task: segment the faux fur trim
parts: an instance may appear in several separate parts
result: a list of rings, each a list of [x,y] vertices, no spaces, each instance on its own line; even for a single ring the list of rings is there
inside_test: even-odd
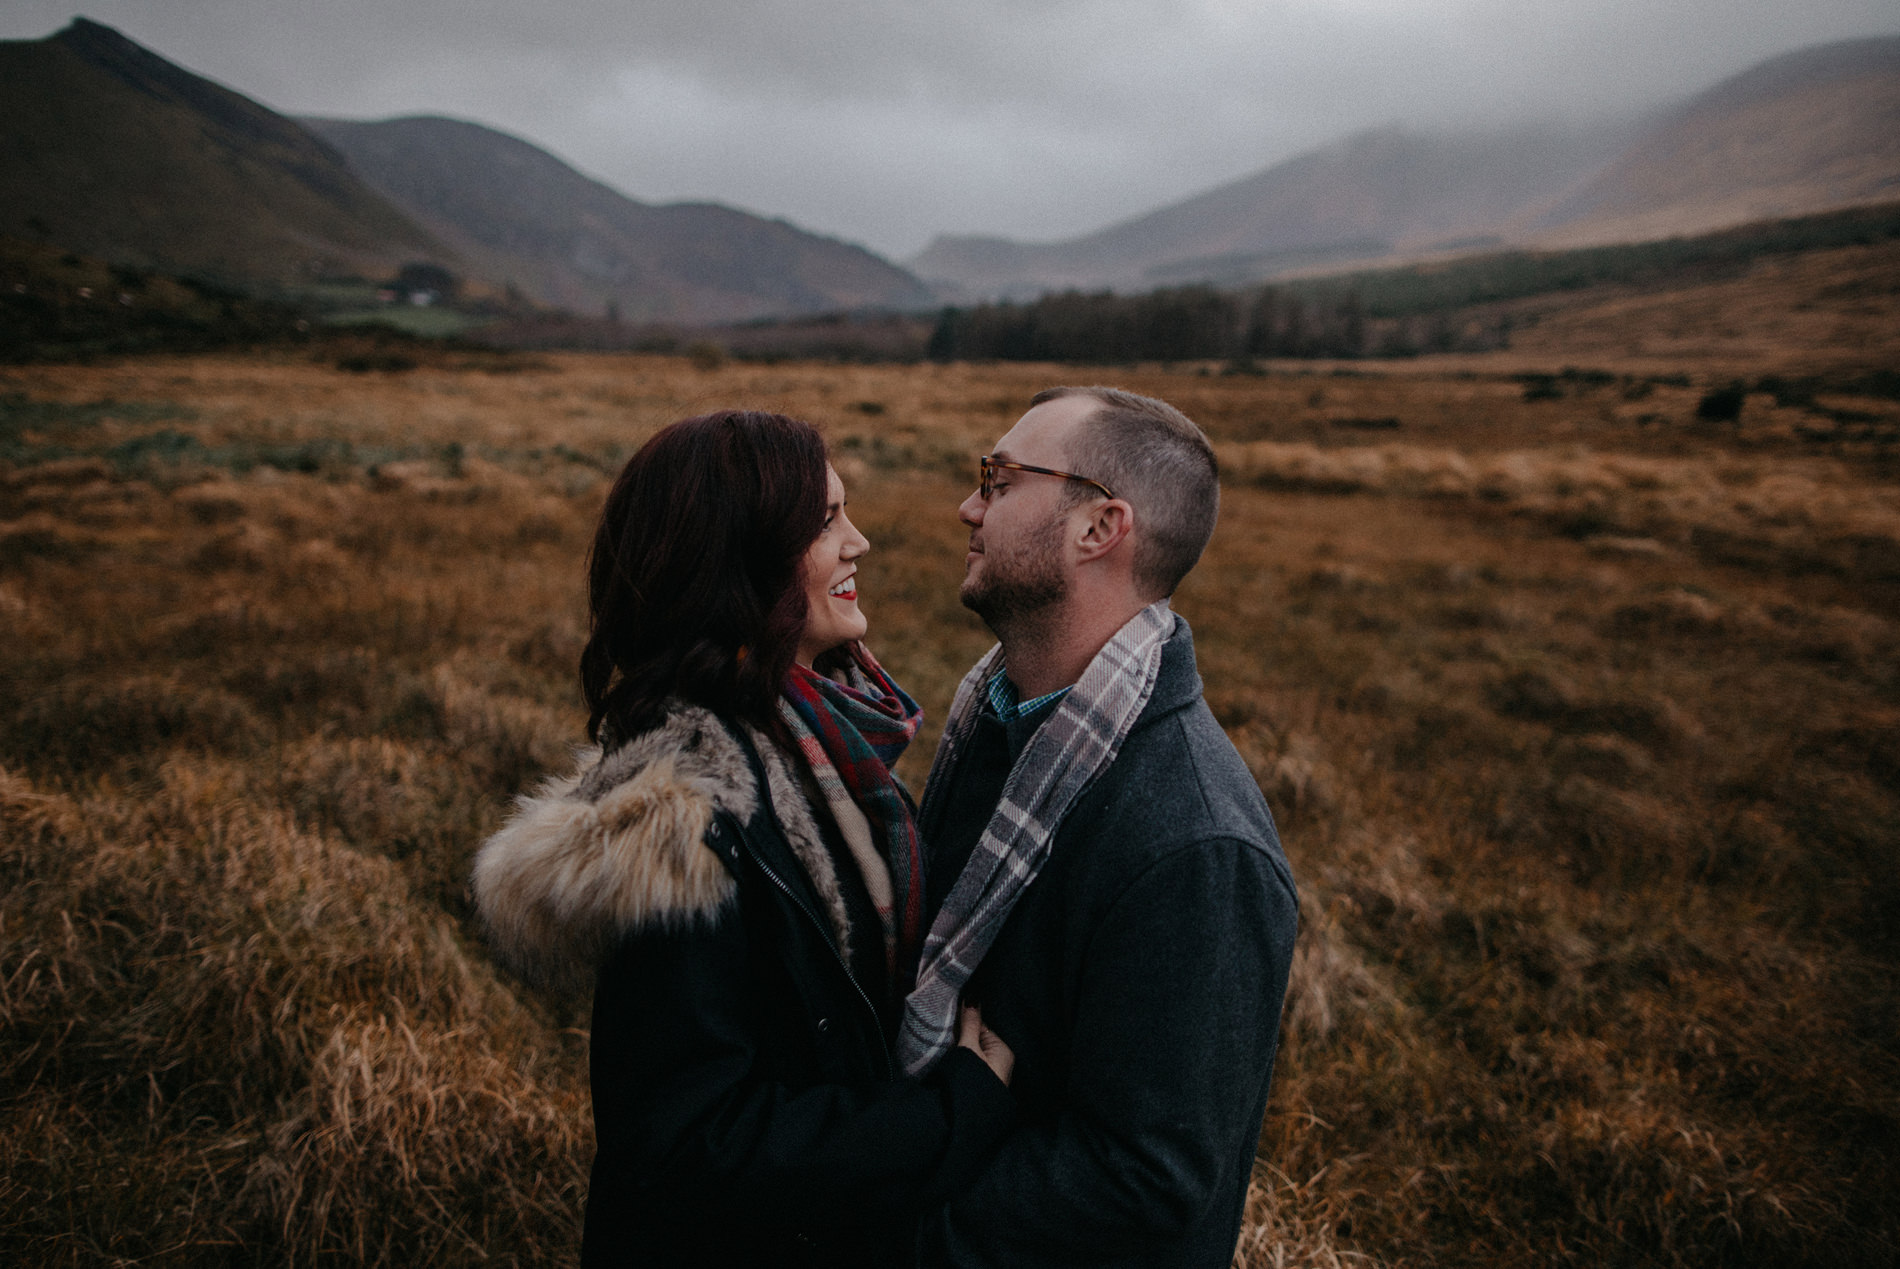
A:
[[[763,735],[750,727],[746,730],[765,767],[772,806],[790,846],[822,902],[837,947],[842,951],[850,947],[850,924],[833,855],[824,842],[812,811],[813,803],[806,797],[786,755]]]
[[[682,928],[713,919],[737,893],[734,877],[703,840],[717,810],[748,822],[757,807],[757,788],[744,752],[709,710],[682,705],[660,727],[603,753],[581,750],[576,774],[546,781],[535,793],[521,797],[510,820],[481,846],[474,863],[472,887],[476,906],[499,957],[529,978],[566,985],[584,984],[605,952],[623,935],[643,928]],[[762,734],[749,734],[766,765],[769,794],[789,842],[825,903],[839,947],[848,946],[848,929],[834,865],[784,756]]]

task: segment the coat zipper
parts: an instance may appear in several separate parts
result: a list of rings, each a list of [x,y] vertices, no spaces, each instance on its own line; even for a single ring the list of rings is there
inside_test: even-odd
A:
[[[857,997],[864,1005],[880,1040],[880,1046],[888,1079],[896,1080],[897,1074],[875,1006],[851,972],[842,954],[834,944],[825,926],[788,884],[748,845],[747,852],[762,873],[804,914],[821,936]],[[742,833],[739,840],[744,844],[744,838]]]

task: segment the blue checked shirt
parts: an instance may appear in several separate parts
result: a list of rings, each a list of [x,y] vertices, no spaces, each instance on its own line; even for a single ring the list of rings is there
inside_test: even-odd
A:
[[[1029,715],[1062,697],[1070,691],[1070,687],[1064,687],[1025,702],[1019,700],[1017,691],[1004,670],[1000,670],[989,679],[987,696],[992,709],[1001,722],[1010,723]]]

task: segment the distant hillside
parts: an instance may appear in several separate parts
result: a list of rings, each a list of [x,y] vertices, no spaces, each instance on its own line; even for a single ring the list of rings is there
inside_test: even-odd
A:
[[[529,143],[473,123],[419,116],[371,123],[312,118],[302,122],[347,155],[354,169],[391,201],[459,252],[471,270],[549,304],[585,313],[600,314],[610,302],[626,320],[715,321],[857,309],[927,307],[934,297],[913,276],[863,249],[713,203],[652,205],[627,198]]]
[[[425,118],[369,123],[293,120],[171,63],[103,25],[82,18],[44,40],[0,42],[0,233],[123,265],[197,275],[240,286],[282,286],[341,276],[386,277],[408,262],[432,262],[498,291],[511,284],[529,299],[594,315],[613,309],[629,320],[708,322],[865,309],[929,308],[935,297],[910,274],[863,249],[727,207],[708,204],[649,205],[626,198],[528,143],[471,123]]]
[[[1777,321],[1811,357],[1838,342],[1826,355],[1844,365],[1879,366],[1896,344],[1895,297],[1900,297],[1900,201],[1736,227],[1700,236],[1549,251],[1511,250],[1399,267],[1304,277],[1230,291],[1199,284],[1130,295],[1059,293],[1028,301],[945,308],[925,347],[933,359],[1123,363],[1226,358],[1245,371],[1256,358],[1412,357],[1424,353],[1476,353],[1511,348],[1553,313],[1589,310],[1650,313],[1641,329],[1618,330],[1612,321],[1567,328],[1597,347],[1613,345],[1642,356],[1646,349],[1707,345],[1729,316],[1721,297],[1749,297],[1751,354],[1769,355]],[[1771,317],[1776,296],[1800,307]],[[1554,354],[1564,345],[1547,337],[1531,342]]]
[[[0,365],[153,352],[187,352],[271,342],[305,342],[312,326],[299,309],[225,288],[202,278],[175,278],[152,270],[84,257],[68,250],[0,235]]]
[[[927,280],[973,293],[1026,295],[1065,287],[1134,290],[1198,281],[1240,285],[1292,269],[1376,259],[1398,250],[1446,249],[1462,245],[1498,245],[1500,229],[1523,208],[1556,198],[1615,153],[1622,133],[1539,130],[1460,136],[1427,136],[1394,127],[1359,134],[1166,208],[1077,239],[1045,245],[984,238],[940,238],[908,265]]]
[[[1546,241],[1572,243],[1626,241],[1693,232],[1765,217],[1791,215],[1900,197],[1900,36],[1823,45],[1771,59],[1704,92],[1665,117],[1610,166],[1540,219]]]
[[[244,96],[185,71],[106,27],[82,18],[44,40],[0,42],[0,234],[41,241],[117,262],[236,280],[285,282],[340,272],[381,272],[410,259],[447,257],[443,246],[354,176],[338,152],[297,125]]]
[[[1554,247],[1653,239],[1900,197],[1900,37],[1820,46],[1772,59],[1631,130],[1427,137],[1392,128],[1365,133],[1285,161],[1252,176],[1083,237],[1040,245],[979,237],[941,237],[908,266],[944,291],[966,298],[1024,298],[1052,290],[1113,288],[1124,293],[1199,282],[1230,286],[1321,268],[1520,245]]]

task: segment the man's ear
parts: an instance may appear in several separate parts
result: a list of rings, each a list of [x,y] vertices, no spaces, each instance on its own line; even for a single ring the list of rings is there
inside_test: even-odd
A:
[[[1109,499],[1092,508],[1081,526],[1081,531],[1076,541],[1078,563],[1098,559],[1112,552],[1130,537],[1134,528],[1134,512],[1132,506],[1122,499]]]

